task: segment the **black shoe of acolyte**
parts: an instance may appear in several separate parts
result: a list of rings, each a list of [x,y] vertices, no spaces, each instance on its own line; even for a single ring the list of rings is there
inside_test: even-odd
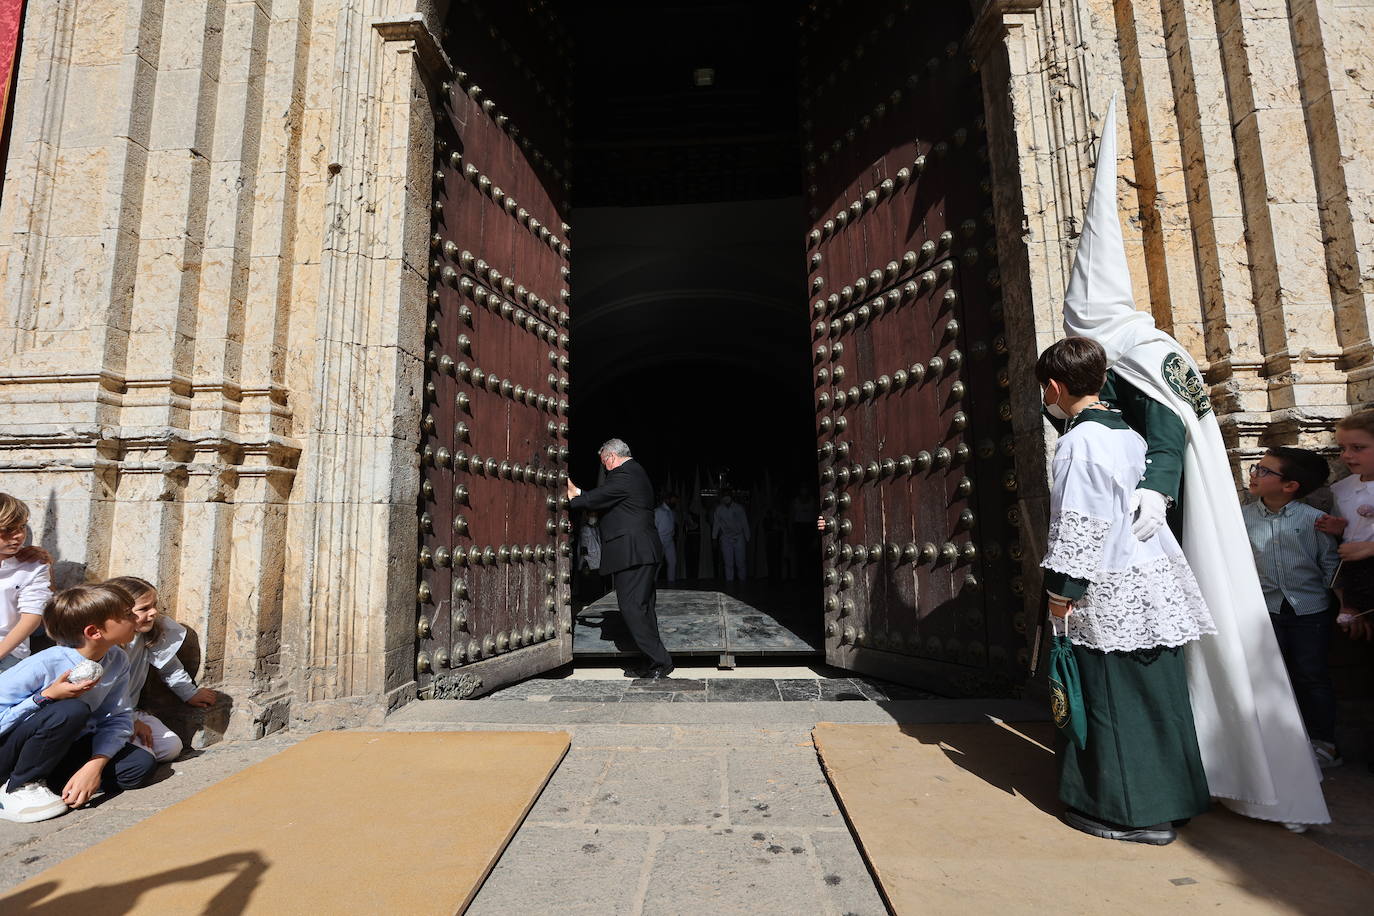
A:
[[[1161,824],[1146,828],[1135,828],[1103,822],[1071,808],[1065,811],[1061,818],[1066,825],[1099,838],[1161,846],[1171,844],[1178,836],[1170,824]]]

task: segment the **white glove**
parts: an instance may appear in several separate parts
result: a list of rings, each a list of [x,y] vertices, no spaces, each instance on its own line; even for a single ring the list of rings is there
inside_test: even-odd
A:
[[[1151,489],[1137,488],[1133,493],[1131,500],[1131,509],[1133,518],[1132,531],[1139,540],[1150,540],[1166,522],[1168,500],[1163,494]]]

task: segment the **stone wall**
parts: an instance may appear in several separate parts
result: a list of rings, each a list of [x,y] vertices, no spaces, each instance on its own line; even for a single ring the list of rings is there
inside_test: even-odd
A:
[[[316,727],[371,720],[412,695],[417,410],[426,284],[433,93],[441,70],[444,3],[431,0],[30,0],[16,82],[13,135],[0,211],[0,487],[31,501],[36,538],[56,554],[64,581],[131,572],[160,583],[166,609],[198,632],[205,656],[200,679],[234,696],[232,712],[214,729],[256,735],[289,721]],[[1374,176],[1364,147],[1374,135],[1374,18],[1369,0],[972,0],[980,15],[968,49],[984,69],[1006,311],[1017,378],[1053,337],[1105,102],[1121,92],[1121,202],[1139,298],[1202,362],[1238,456],[1270,442],[1327,443],[1332,419],[1371,397],[1370,300],[1374,287]],[[1032,386],[1014,386],[1029,573],[1044,505],[1045,444]]]
[[[414,3],[346,0],[30,0],[18,73],[13,136],[0,221],[0,270],[5,290],[0,342],[5,411],[0,420],[0,486],[31,501],[35,537],[56,554],[61,581],[128,573],[159,583],[165,609],[197,631],[205,654],[200,679],[235,697],[229,730],[256,735],[291,718],[325,724],[363,719],[405,699],[412,668],[416,402],[423,324],[431,120],[412,40],[384,38],[376,22],[413,11]]]
[[[1119,94],[1120,208],[1138,303],[1192,352],[1204,370],[1239,477],[1240,463],[1276,443],[1330,448],[1333,420],[1374,399],[1370,327],[1374,290],[1374,177],[1366,148],[1374,128],[1374,4],[1360,0],[974,0],[981,14],[969,45],[984,71],[1013,371],[1027,378],[1037,352],[1061,334],[1059,310],[1086,201],[1102,116],[1113,93]],[[1038,538],[1047,517],[1046,450],[1035,385],[1014,389],[1028,582],[1038,581]]]

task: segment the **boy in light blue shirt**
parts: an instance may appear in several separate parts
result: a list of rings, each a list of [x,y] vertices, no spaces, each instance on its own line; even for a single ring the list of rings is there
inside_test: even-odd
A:
[[[94,585],[67,589],[50,599],[44,611],[44,627],[59,645],[34,654],[0,676],[0,780],[0,818],[26,823],[48,819],[85,804],[100,788],[108,792],[146,785],[157,766],[150,752],[127,743],[132,731],[132,715],[125,698],[130,664],[120,646],[133,639],[135,624],[128,595],[113,587]],[[73,683],[69,675],[93,661],[100,673],[88,681]],[[61,787],[60,796],[49,787]]]
[[[1318,764],[1327,768],[1342,763],[1335,743],[1336,699],[1327,661],[1335,615],[1329,587],[1339,563],[1336,538],[1316,530],[1316,521],[1324,516],[1320,510],[1299,501],[1325,483],[1330,471],[1325,459],[1313,452],[1293,447],[1273,447],[1250,469],[1249,492],[1257,498],[1242,508],[1261,585],[1275,633]]]

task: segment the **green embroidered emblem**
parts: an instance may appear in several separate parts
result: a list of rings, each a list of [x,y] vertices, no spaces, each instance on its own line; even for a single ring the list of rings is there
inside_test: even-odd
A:
[[[1191,406],[1200,419],[1212,410],[1209,396],[1199,375],[1179,353],[1171,353],[1165,357],[1161,367],[1162,377],[1172,390]]]

